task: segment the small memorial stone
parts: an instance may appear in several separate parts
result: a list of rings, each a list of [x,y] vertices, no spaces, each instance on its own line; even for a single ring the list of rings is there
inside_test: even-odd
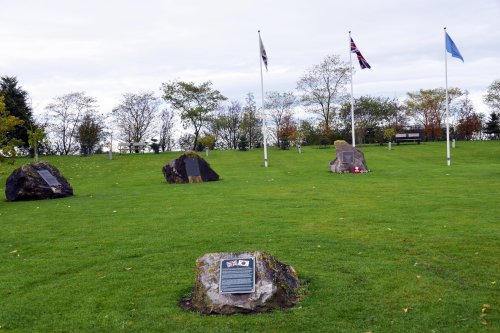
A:
[[[12,173],[7,179],[5,191],[6,197],[8,201],[34,200],[62,198],[73,195],[73,189],[69,183],[56,167],[46,162],[39,162],[26,164],[15,170]]]
[[[336,153],[336,157],[334,161],[330,161],[330,170],[335,173],[364,173],[369,171],[362,151],[352,146],[343,140],[339,140],[334,142]]]
[[[254,252],[226,253],[211,253],[203,255],[196,260],[196,273],[195,284],[190,298],[181,300],[180,304],[183,308],[205,314],[257,313],[292,307],[299,301],[298,291],[299,283],[297,274],[293,267],[282,263],[267,253],[256,251]]]
[[[188,151],[178,158],[171,161],[162,168],[163,174],[168,183],[172,184],[187,183],[193,183],[213,181],[219,180],[219,176],[210,166],[206,161],[194,152]]]

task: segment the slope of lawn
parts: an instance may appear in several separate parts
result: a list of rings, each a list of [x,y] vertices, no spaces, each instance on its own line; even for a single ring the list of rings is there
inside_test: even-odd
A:
[[[165,182],[160,168],[181,153],[114,155],[111,162],[106,154],[89,157],[63,156],[42,158],[57,167],[73,185],[75,196],[63,199],[23,202],[5,202],[5,179],[14,168],[32,160],[19,158],[14,165],[0,165],[0,332],[400,332],[500,332],[500,142],[484,142],[458,142],[452,153],[452,167],[446,166],[444,143],[403,144],[390,150],[381,146],[362,146],[371,173],[365,174],[332,174],[327,167],[335,153],[334,149],[303,148],[303,152],[269,150],[269,168],[264,168],[262,151],[212,151],[206,159],[221,176],[221,181],[201,184],[170,185]],[[178,305],[178,301],[189,293],[194,281],[194,264],[197,257],[209,252],[266,251],[295,268],[307,289],[305,298],[293,309],[255,315],[206,316],[184,311]]]

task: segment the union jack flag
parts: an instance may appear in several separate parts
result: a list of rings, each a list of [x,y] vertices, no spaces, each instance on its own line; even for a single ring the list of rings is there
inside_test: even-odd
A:
[[[238,264],[237,260],[232,260],[234,261],[228,261],[226,264],[228,268],[233,267],[238,265]]]
[[[370,69],[371,67],[367,62],[365,58],[362,55],[360,51],[359,51],[352,38],[351,39],[351,51],[352,53],[356,53],[361,69],[369,68]]]

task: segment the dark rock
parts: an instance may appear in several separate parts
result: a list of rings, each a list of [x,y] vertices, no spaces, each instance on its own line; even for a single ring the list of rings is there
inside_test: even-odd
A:
[[[330,161],[330,170],[335,173],[359,173],[368,172],[369,170],[366,163],[363,152],[344,141],[340,140],[335,142],[336,156],[335,160]]]
[[[195,183],[200,182],[215,181],[219,180],[219,176],[203,158],[193,152],[186,152],[178,158],[171,161],[161,169],[168,183],[174,184],[179,183]]]
[[[70,184],[57,168],[45,162],[39,162],[26,164],[17,169],[7,178],[5,194],[8,201],[36,200],[62,198],[74,195],[73,194],[73,190]],[[47,170],[53,178],[54,184],[49,185],[38,172],[41,170]]]
[[[225,314],[266,312],[276,309],[293,307],[299,300],[297,289],[299,285],[297,274],[293,267],[281,263],[269,254],[261,252],[245,252],[243,253],[218,253],[206,254],[196,259],[196,280],[190,299],[181,302],[182,307],[205,314]],[[255,292],[242,294],[219,294],[220,259],[241,258],[255,257]]]

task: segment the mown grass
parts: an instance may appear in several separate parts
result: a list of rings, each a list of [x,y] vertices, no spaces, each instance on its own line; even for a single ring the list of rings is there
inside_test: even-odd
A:
[[[26,202],[5,202],[4,190],[5,179],[15,167],[30,160],[18,160],[15,166],[0,165],[0,332],[338,332],[498,332],[500,328],[499,258],[500,240],[500,142],[459,142],[452,152],[452,167],[446,167],[444,143],[404,144],[389,151],[384,146],[362,146],[371,173],[359,175],[336,175],[329,172],[327,163],[334,157],[334,150],[305,147],[300,155],[295,151],[270,150],[270,168],[263,168],[262,152],[212,151],[207,159],[223,179],[219,182],[185,185],[166,185],[160,168],[180,153],[117,155],[110,162],[105,154],[91,157],[47,157],[43,159],[59,168],[73,186],[76,196],[63,199]],[[194,263],[197,257],[209,252],[266,250],[283,262],[294,266],[307,286],[307,296],[296,308],[256,315],[204,316],[180,309],[177,302],[190,291],[194,281]]]

